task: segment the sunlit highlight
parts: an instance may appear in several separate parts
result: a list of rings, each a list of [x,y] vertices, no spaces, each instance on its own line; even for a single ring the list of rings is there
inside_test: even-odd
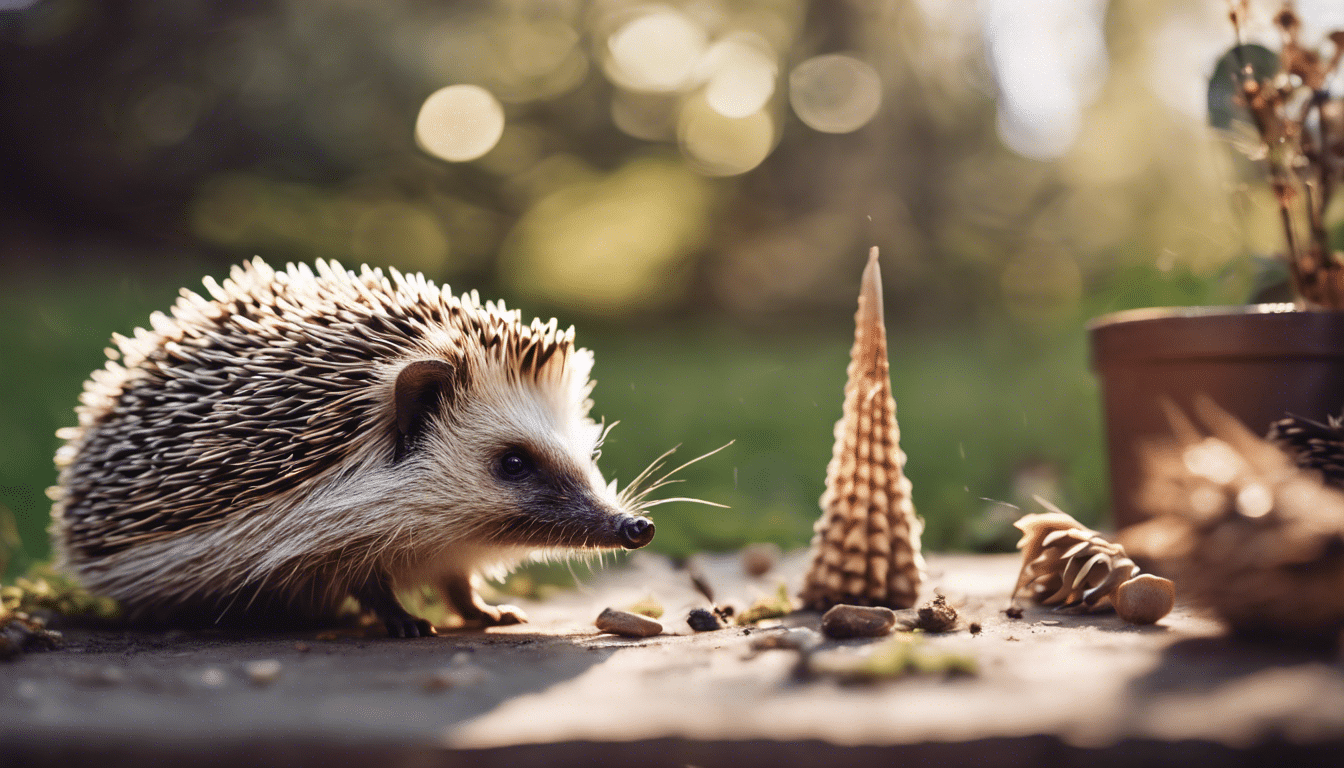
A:
[[[607,72],[614,82],[631,90],[661,92],[680,90],[689,80],[706,47],[707,39],[705,30],[687,16],[673,9],[659,7],[637,17],[620,27],[608,40],[609,57],[607,61]]]
[[[730,176],[747,172],[759,165],[770,153],[774,146],[775,130],[773,121],[768,115],[760,111],[742,118],[726,117],[715,110],[705,100],[693,99],[684,106],[678,126],[678,137],[683,151],[703,174],[717,176]]]
[[[776,87],[777,69],[775,60],[762,41],[757,44],[736,35],[717,42],[708,49],[701,66],[707,73],[705,88],[705,100],[714,111],[728,118],[745,118],[761,110],[773,95]]]
[[[863,127],[876,115],[881,104],[882,92],[881,80],[873,67],[850,56],[842,54],[828,54],[806,60],[793,70],[789,79],[789,95],[794,111],[804,123],[815,130],[828,133],[848,133]]]
[[[422,148],[437,157],[452,162],[463,162],[477,159],[494,147],[503,133],[505,119],[502,104],[489,92],[480,86],[460,84],[441,88],[425,100],[416,121],[416,138]]]

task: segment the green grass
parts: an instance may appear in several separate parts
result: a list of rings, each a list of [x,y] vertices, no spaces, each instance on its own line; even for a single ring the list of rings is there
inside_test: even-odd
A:
[[[708,322],[632,322],[628,328],[579,323],[579,342],[597,352],[594,416],[621,421],[605,444],[601,464],[606,475],[628,481],[661,452],[681,444],[673,460],[687,460],[734,440],[728,449],[685,470],[666,494],[692,496],[729,505],[729,510],[672,503],[653,510],[658,529],[653,549],[676,555],[738,547],[750,541],[771,541],[787,547],[806,544],[816,517],[853,333],[845,314],[804,329],[757,334]],[[1096,386],[1087,366],[1083,314],[1141,305],[1154,294],[1164,303],[1196,303],[1219,298],[1208,281],[1133,269],[1116,275],[1115,284],[1090,298],[1078,317],[1050,331],[1028,331],[1006,323],[914,333],[892,322],[890,348],[893,387],[916,507],[926,521],[925,545],[934,549],[1011,548],[1013,511],[995,501],[1026,506],[1033,491],[1050,497],[1088,523],[1103,520],[1105,508],[1104,459]],[[11,515],[23,546],[8,565],[11,574],[48,555],[46,487],[54,482],[55,429],[74,423],[73,408],[87,373],[101,365],[110,334],[146,323],[150,311],[169,307],[181,285],[198,286],[201,274],[218,271],[187,260],[148,277],[97,269],[11,283],[0,296],[0,399],[0,533]]]

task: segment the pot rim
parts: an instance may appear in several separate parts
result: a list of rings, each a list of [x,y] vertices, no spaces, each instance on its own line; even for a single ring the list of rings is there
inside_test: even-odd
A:
[[[1098,317],[1088,324],[1094,370],[1119,364],[1196,359],[1244,360],[1278,358],[1344,358],[1344,311],[1301,309],[1290,303],[1212,307],[1172,307],[1125,310]]]
[[[1332,310],[1304,309],[1290,302],[1238,305],[1151,307],[1121,310],[1098,316],[1087,323],[1088,330],[1094,330],[1098,328],[1115,324],[1177,318],[1193,318],[1274,314],[1278,315],[1300,313],[1341,314]]]

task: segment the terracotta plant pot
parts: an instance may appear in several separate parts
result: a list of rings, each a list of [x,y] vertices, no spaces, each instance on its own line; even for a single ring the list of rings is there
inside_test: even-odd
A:
[[[1143,479],[1140,452],[1148,441],[1172,437],[1161,403],[1163,397],[1190,413],[1194,396],[1203,392],[1257,433],[1264,434],[1271,423],[1289,413],[1321,421],[1344,410],[1344,312],[1298,311],[1290,304],[1265,304],[1239,307],[1169,308],[1124,311],[1101,317],[1089,325],[1093,365],[1101,384],[1109,459],[1112,511],[1117,529],[1147,518],[1135,499]]]

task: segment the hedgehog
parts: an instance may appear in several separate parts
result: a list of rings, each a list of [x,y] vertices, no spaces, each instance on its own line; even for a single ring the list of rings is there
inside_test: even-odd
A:
[[[77,405],[78,426],[58,430],[52,532],[58,563],[94,593],[117,599],[128,617],[157,621],[334,617],[350,597],[380,620],[394,638],[434,635],[431,624],[405,610],[397,591],[432,584],[464,622],[486,626],[526,621],[516,607],[488,605],[476,592],[482,574],[501,575],[527,557],[644,547],[655,536],[645,497],[661,480],[635,492],[653,466],[620,493],[595,465],[608,428],[589,417],[593,355],[574,346],[574,329],[558,330],[556,321],[523,323],[519,312],[471,293],[458,297],[419,275],[364,267],[357,274],[327,260],[275,270],[258,258],[235,267],[223,284],[206,277],[209,299],[184,288],[170,314],[157,312],[129,338],[116,334],[104,368],[93,373]]]

